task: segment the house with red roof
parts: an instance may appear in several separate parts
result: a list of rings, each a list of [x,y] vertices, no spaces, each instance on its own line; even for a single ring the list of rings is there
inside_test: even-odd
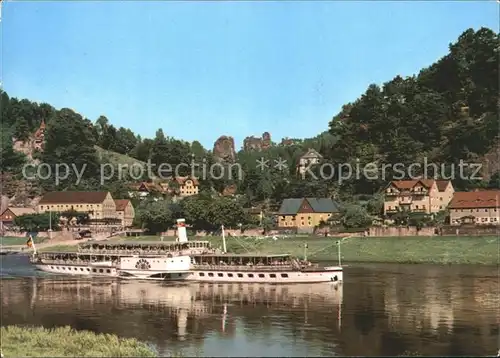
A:
[[[451,181],[447,180],[419,179],[414,180],[401,180],[391,181],[385,190],[384,197],[384,213],[385,215],[402,211],[413,212],[421,212],[427,214],[436,213],[446,209],[453,197],[454,189]]]
[[[483,191],[463,192],[455,192],[449,207],[450,215],[450,225],[458,225],[468,223],[482,225],[498,225],[500,222],[499,216],[500,210],[500,190],[481,190]]]
[[[133,206],[130,200],[126,199],[115,199],[116,211],[117,216],[121,221],[121,225],[124,227],[131,227],[133,223],[135,216],[135,211]]]

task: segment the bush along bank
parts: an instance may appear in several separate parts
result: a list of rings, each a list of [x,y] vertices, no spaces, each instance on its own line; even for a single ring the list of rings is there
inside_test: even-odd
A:
[[[52,329],[48,329],[41,327],[28,327],[9,326],[5,327],[1,327],[1,350],[4,358],[23,357],[157,357],[156,353],[145,344],[134,339],[126,338],[119,338],[118,336],[110,334],[98,334],[88,331],[76,331],[68,327],[64,327]]]

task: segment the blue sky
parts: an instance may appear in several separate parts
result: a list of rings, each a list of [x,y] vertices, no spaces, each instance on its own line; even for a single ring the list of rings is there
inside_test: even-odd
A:
[[[239,148],[245,136],[270,131],[275,142],[284,137],[311,137],[326,129],[330,120],[345,103],[355,100],[370,83],[383,83],[398,75],[411,75],[446,54],[448,47],[465,29],[485,26],[498,31],[498,5],[495,1],[443,2],[342,2],[338,1],[292,2],[87,2],[83,1],[23,2],[4,2],[2,14],[3,62],[2,84],[9,95],[52,104],[57,108],[68,107],[94,121],[103,113],[115,126],[124,126],[143,136],[152,137],[160,126],[167,135],[190,141],[195,140],[210,148],[219,135],[233,135]]]

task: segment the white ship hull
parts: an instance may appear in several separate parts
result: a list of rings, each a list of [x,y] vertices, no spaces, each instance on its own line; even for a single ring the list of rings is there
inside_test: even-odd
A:
[[[312,271],[270,271],[268,270],[259,272],[258,270],[254,271],[230,271],[226,270],[222,271],[194,270],[191,273],[186,279],[187,281],[200,282],[223,283],[257,283],[276,284],[299,283],[317,283],[328,282],[341,283],[343,280],[343,272],[342,267],[330,267],[322,270]]]
[[[234,271],[219,271],[197,270],[190,271],[158,270],[118,269],[113,267],[97,265],[69,265],[35,264],[36,268],[45,272],[75,276],[118,277],[122,279],[173,281],[206,282],[209,283],[257,283],[276,284],[299,283],[319,283],[326,282],[341,283],[343,280],[343,272],[342,267],[330,267],[326,269],[318,271],[275,271],[254,271],[250,272]]]
[[[74,276],[91,276],[114,277],[118,277],[118,271],[116,268],[104,265],[105,266],[91,265],[81,265],[59,264],[35,264],[35,267],[39,270],[45,272],[57,274],[62,274]]]

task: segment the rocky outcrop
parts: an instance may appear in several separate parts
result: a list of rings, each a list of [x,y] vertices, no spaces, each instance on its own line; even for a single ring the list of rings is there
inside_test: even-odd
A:
[[[258,151],[267,149],[271,147],[272,145],[271,138],[271,134],[268,132],[264,132],[261,138],[256,137],[252,136],[247,137],[244,139],[243,148],[247,151],[256,150]]]
[[[236,157],[234,138],[230,136],[221,136],[215,141],[213,150],[213,154],[215,158],[219,161],[234,162]]]
[[[289,146],[295,144],[294,140],[289,138],[283,138],[281,141],[280,145],[283,146]]]
[[[46,127],[45,122],[43,118],[40,126],[35,133],[31,135],[26,141],[22,141],[12,137],[13,143],[13,149],[26,155],[29,160],[33,160],[33,154],[36,152],[43,152],[44,147],[45,135]]]

